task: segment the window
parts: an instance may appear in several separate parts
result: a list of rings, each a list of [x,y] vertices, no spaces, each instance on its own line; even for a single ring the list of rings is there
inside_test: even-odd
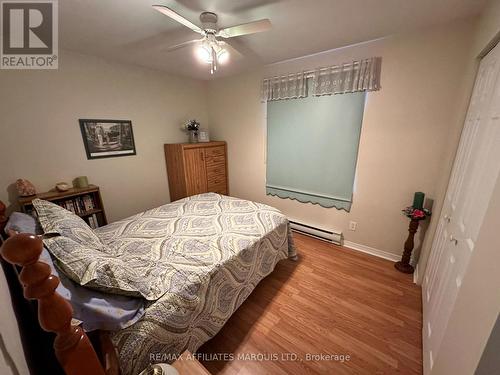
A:
[[[268,101],[267,106],[267,167],[266,186],[267,194],[318,204],[324,207],[333,207],[350,211],[365,99],[366,92],[356,92],[336,95],[320,96],[311,96],[295,99]]]

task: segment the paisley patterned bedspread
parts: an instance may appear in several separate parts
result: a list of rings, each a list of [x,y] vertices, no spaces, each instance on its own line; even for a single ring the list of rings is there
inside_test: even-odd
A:
[[[123,375],[137,374],[154,361],[168,362],[168,356],[180,354],[187,349],[193,352],[217,333],[234,312],[245,300],[261,280],[273,271],[276,264],[283,259],[297,256],[291,239],[288,219],[277,210],[266,205],[212,193],[207,193],[190,197],[162,206],[100,228],[95,231],[104,243],[117,248],[126,248],[143,256],[148,253],[153,261],[158,257],[162,259],[163,278],[166,291],[158,300],[148,302],[145,314],[137,323],[125,329],[113,333],[111,337],[118,349]]]

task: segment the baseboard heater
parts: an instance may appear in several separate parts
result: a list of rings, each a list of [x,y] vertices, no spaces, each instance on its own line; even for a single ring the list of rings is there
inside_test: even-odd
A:
[[[312,237],[329,242],[339,245],[342,245],[343,238],[342,237],[342,232],[337,232],[329,231],[319,228],[308,225],[294,221],[290,221],[290,226],[293,231]]]

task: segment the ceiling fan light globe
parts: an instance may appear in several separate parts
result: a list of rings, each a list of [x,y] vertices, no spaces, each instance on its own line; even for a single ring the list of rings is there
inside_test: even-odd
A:
[[[222,48],[221,48],[217,54],[217,60],[220,64],[224,64],[228,62],[229,58],[229,53],[226,49]]]
[[[206,63],[208,64],[212,62],[212,55],[210,49],[203,45],[196,48],[195,52],[197,57],[201,62]]]

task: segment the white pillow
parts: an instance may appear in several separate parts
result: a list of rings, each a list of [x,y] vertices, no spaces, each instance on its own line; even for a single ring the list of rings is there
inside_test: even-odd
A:
[[[48,201],[36,199],[32,203],[37,213],[39,222],[43,229],[45,234],[57,234],[70,239],[81,245],[91,246],[96,249],[106,250],[106,245],[103,244],[99,238],[82,218],[66,209]]]

